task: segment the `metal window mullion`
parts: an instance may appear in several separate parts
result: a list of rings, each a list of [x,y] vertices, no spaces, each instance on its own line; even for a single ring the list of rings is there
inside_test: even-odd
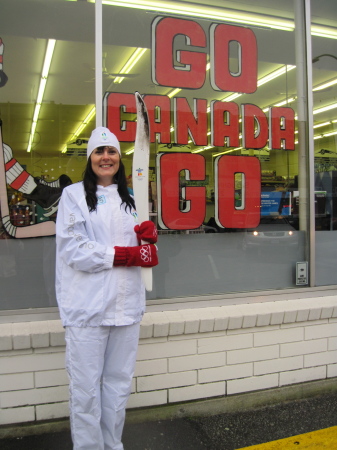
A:
[[[312,64],[311,35],[310,0],[294,0],[295,14],[295,36],[296,52],[298,107],[298,152],[299,162],[299,220],[300,230],[305,232],[306,249],[305,256],[309,263],[309,282],[310,286],[315,286],[315,218],[314,195],[314,163],[313,114],[312,81]]]
[[[96,116],[96,127],[102,126],[102,110],[103,112],[102,103],[103,92],[102,89],[103,78],[102,69],[102,53],[103,45],[102,32],[103,34],[102,25],[102,0],[95,0],[95,94]]]
[[[314,161],[314,156],[313,111],[313,95],[312,72],[312,48],[311,25],[311,0],[305,0],[304,8],[305,20],[305,32],[306,54],[307,84],[307,97],[308,119],[308,152],[309,164],[308,168],[309,180],[309,245],[310,249],[309,258],[309,270],[310,286],[312,287],[316,285],[316,269],[315,265],[316,261],[315,226],[315,184]]]
[[[297,105],[297,112],[298,118],[297,122],[298,130],[298,174],[299,206],[299,230],[305,233],[306,248],[305,255],[306,259],[309,259],[309,248],[307,252],[309,227],[309,219],[308,178],[307,133],[307,92],[306,85],[307,77],[306,66],[305,35],[304,0],[295,0],[295,43],[296,65]]]

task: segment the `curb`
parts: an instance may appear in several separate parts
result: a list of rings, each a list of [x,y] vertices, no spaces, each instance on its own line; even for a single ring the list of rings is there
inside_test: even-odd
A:
[[[183,403],[178,403],[170,405],[131,409],[127,410],[126,419],[126,423],[139,423],[156,421],[161,420],[182,419],[192,417],[203,417],[224,414],[235,413],[265,407],[272,406],[281,403],[307,399],[327,394],[331,394],[337,392],[337,378],[304,383],[278,388],[209,399]],[[69,418],[65,419],[53,420],[40,423],[33,422],[8,426],[0,426],[0,440],[28,436],[62,432],[70,430],[70,425]]]

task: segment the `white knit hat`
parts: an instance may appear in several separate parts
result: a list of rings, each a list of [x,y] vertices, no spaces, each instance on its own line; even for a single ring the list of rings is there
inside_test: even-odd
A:
[[[102,127],[98,127],[93,130],[87,145],[87,159],[91,155],[92,151],[97,148],[103,146],[108,146],[115,147],[121,155],[120,145],[117,138],[108,128]]]

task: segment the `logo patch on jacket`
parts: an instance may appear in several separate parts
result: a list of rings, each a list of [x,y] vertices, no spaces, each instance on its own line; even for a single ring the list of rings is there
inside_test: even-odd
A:
[[[97,201],[97,205],[101,205],[106,203],[106,199],[105,195],[100,195],[99,197],[98,195]]]

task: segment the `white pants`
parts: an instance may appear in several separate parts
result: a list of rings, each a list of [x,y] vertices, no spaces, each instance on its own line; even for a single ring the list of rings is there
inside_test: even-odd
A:
[[[71,430],[74,450],[123,450],[121,439],[125,417],[125,408],[131,389],[139,338],[140,323],[131,325],[121,326],[83,327],[85,328],[66,327],[66,365],[70,381],[70,414]]]

